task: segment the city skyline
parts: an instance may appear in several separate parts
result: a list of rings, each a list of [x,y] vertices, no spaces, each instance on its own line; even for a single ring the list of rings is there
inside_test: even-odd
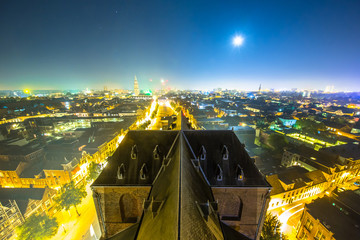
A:
[[[7,239],[31,240],[36,239],[138,240],[149,239],[220,239],[265,240],[269,239],[326,240],[360,239],[360,113],[360,1],[316,0],[257,0],[189,0],[175,1],[105,0],[64,0],[60,1],[38,0],[1,1],[0,8],[0,240]]]
[[[344,3],[333,1],[321,2],[304,1],[269,3],[264,1],[260,8],[258,3],[231,1],[227,5],[214,1],[170,3],[153,0],[152,4],[134,1],[100,3],[94,0],[84,5],[78,2],[66,4],[40,1],[36,4],[22,1],[4,3],[0,11],[0,26],[2,33],[0,40],[0,89],[100,89],[104,86],[111,88],[131,89],[133,76],[136,74],[143,89],[163,87],[160,79],[168,80],[166,87],[181,89],[212,89],[220,87],[226,89],[256,90],[260,84],[266,89],[324,89],[332,85],[339,91],[360,91],[360,87],[356,85],[360,78],[359,53],[360,31],[355,24],[360,21],[360,4],[356,1],[348,1]],[[231,43],[236,35],[243,37],[242,45],[236,47]]]

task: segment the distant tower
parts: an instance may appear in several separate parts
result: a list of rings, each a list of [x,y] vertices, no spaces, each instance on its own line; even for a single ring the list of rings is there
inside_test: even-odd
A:
[[[134,95],[137,96],[138,96],[140,92],[139,89],[138,82],[135,74],[134,83]]]
[[[259,87],[259,92],[261,92],[261,83]]]

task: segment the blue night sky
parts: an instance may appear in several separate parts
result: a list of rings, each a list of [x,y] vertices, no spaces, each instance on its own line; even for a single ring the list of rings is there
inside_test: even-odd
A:
[[[248,90],[257,89],[261,82],[263,89],[270,88],[280,89],[287,88],[323,89],[328,85],[334,85],[336,90],[360,91],[360,1],[288,1],[210,1],[156,1],[152,0],[102,1],[4,1],[0,2],[0,89],[53,89],[118,88],[132,89],[133,77],[137,75],[141,89],[161,87],[160,79],[168,80],[167,86],[182,89],[211,89],[219,87],[223,88]],[[232,45],[232,39],[238,33],[245,38],[244,44],[237,48]]]

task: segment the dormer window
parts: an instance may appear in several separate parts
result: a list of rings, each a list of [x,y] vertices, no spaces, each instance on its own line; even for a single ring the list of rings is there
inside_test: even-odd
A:
[[[119,180],[122,179],[126,178],[125,177],[125,172],[126,172],[124,164],[120,164],[122,165],[118,166],[117,177]]]
[[[223,179],[223,171],[220,166],[219,163],[216,168],[215,174],[217,181],[222,181]]]
[[[153,152],[153,154],[154,159],[158,159],[156,160],[160,159],[160,154],[159,147],[157,144]]]
[[[224,145],[222,151],[222,159],[224,160],[228,160],[229,156],[229,152],[227,147],[228,146]]]
[[[134,145],[131,150],[131,159],[137,159],[137,153],[138,155],[137,147],[138,146]]]
[[[146,164],[144,163],[141,168],[140,173],[140,179],[142,180],[146,180],[146,179],[148,175],[148,170]]]
[[[244,173],[242,168],[238,163],[236,170],[236,177],[238,181],[243,181],[244,179]]]
[[[204,146],[201,146],[200,153],[200,160],[205,160],[206,158],[206,150]]]

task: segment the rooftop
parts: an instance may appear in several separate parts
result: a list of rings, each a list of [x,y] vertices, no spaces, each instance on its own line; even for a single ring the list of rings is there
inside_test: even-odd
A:
[[[30,200],[41,200],[43,197],[46,189],[44,188],[0,188],[0,201],[2,204],[6,204],[11,200],[16,200],[16,202],[22,214],[24,214],[27,208],[28,204]]]
[[[144,212],[139,223],[134,225],[112,237],[109,239],[213,239],[249,239],[233,229],[226,226],[221,222],[217,214],[217,204],[214,200],[210,186],[194,160],[196,158],[186,138],[186,133],[182,131],[173,131],[176,135],[172,145],[166,156],[166,160],[163,161],[159,172],[155,179],[150,193],[148,198],[144,204]],[[141,131],[150,135],[152,131]],[[174,135],[169,132],[162,131],[168,135]],[[153,132],[155,136],[162,132]]]
[[[358,144],[350,143],[348,144],[335,146],[322,149],[320,150],[331,154],[336,154],[342,157],[347,158],[351,158],[354,160],[359,160],[360,158],[360,145]]]
[[[323,226],[327,228],[330,231],[334,233],[334,238],[339,240],[344,239],[360,239],[360,230],[359,226],[360,220],[360,216],[352,217],[348,215],[343,211],[335,205],[335,207],[332,203],[331,198],[327,197],[322,197],[324,198],[317,199],[310,204],[306,205],[306,207],[311,215],[316,219],[319,219]]]
[[[181,122],[181,130],[165,131],[129,131],[114,154],[109,160],[108,164],[95,182],[92,187],[113,185],[118,186],[138,185],[137,186],[152,185],[150,193],[144,204],[144,211],[139,222],[111,237],[110,239],[243,239],[249,239],[240,233],[221,222],[217,213],[218,207],[212,192],[212,187],[221,186],[241,187],[248,186],[271,188],[248,155],[243,146],[232,131],[200,131],[184,130],[183,127],[188,125]],[[207,164],[202,163],[205,158]]]

